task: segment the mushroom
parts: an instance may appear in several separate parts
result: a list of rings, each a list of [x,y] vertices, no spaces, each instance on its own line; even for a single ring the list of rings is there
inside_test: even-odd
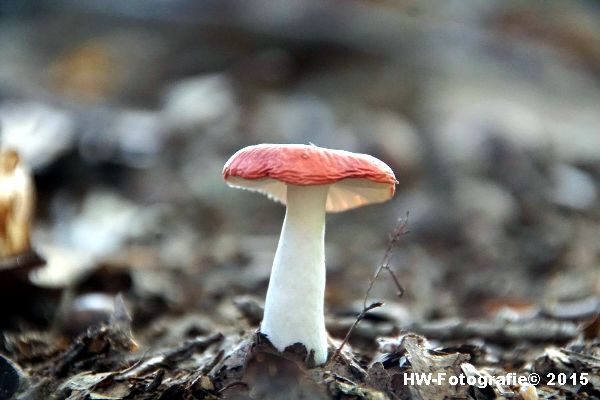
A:
[[[287,205],[286,213],[279,242],[275,255],[266,297],[264,314],[260,329],[278,351],[284,351],[286,347],[298,343],[304,345],[309,355],[313,353],[315,364],[320,365],[327,361],[327,335],[324,319],[325,263],[324,250],[325,212],[340,212],[369,204],[387,201],[394,195],[396,180],[394,174],[386,164],[372,156],[299,144],[260,144],[241,149],[226,162],[223,172],[224,179],[230,186],[260,192],[275,200]]]
[[[18,153],[11,149],[0,150],[0,257],[4,258],[17,256],[30,251],[30,228],[34,213],[35,191],[31,174],[21,161]]]

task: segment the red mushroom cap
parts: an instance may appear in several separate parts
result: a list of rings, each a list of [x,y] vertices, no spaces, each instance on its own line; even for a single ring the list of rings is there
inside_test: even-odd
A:
[[[260,144],[240,149],[226,163],[223,170],[223,177],[230,186],[258,191],[286,204],[286,184],[303,186],[316,185],[330,185],[326,207],[328,212],[338,212],[374,203],[386,201],[394,195],[396,180],[393,172],[385,163],[369,155],[322,148],[312,145],[290,144]]]

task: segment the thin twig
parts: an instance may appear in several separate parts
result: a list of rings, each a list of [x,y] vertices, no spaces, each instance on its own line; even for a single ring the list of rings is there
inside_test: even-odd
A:
[[[403,296],[404,290],[389,264],[393,255],[393,251],[402,237],[403,236],[408,233],[407,227],[409,214],[407,211],[405,218],[399,218],[397,223],[390,235],[388,246],[384,254],[382,261],[370,281],[363,302],[363,309],[367,307],[368,298],[376,280],[377,280],[381,272],[384,270],[388,271],[397,288],[399,297]]]
[[[340,344],[327,364],[329,367],[339,356],[343,348],[347,343],[351,335],[360,322],[370,310],[383,306],[383,302],[375,302],[367,306],[367,301],[374,284],[383,269],[387,270],[391,277],[398,291],[398,298],[404,294],[404,289],[389,264],[392,257],[394,248],[396,247],[402,236],[408,233],[407,226],[409,213],[407,211],[405,218],[399,219],[390,236],[388,246],[384,254],[383,260],[370,280],[363,302],[363,309],[357,317],[355,321],[349,329],[341,344]]]
[[[241,381],[235,381],[228,384],[216,392],[219,394],[220,394],[229,389],[234,387],[238,386],[242,387],[247,390],[249,389],[249,387],[248,383]]]
[[[376,308],[380,307],[385,303],[379,302],[375,302],[364,308],[358,316],[353,324],[349,329],[341,344],[338,347],[331,358],[328,364],[333,363],[339,356],[343,348],[347,343],[353,331],[359,323],[365,316],[369,311]]]

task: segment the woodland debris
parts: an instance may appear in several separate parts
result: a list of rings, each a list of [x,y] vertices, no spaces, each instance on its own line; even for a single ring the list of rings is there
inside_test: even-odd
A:
[[[0,355],[0,399],[11,399],[16,393],[25,389],[28,384],[28,378],[21,368],[15,363],[6,357]]]
[[[264,310],[264,302],[257,297],[253,296],[246,295],[244,296],[238,296],[233,299],[233,303],[250,325],[254,326],[258,326],[258,325],[262,319]]]
[[[462,340],[472,338],[482,338],[493,342],[506,343],[512,343],[520,341],[530,341],[565,342],[575,338],[579,332],[577,325],[571,322],[546,319],[533,319],[526,321],[478,320],[465,321],[458,318],[452,318],[430,322],[416,323],[406,329],[422,334],[430,339],[447,340]]]
[[[217,333],[207,337],[200,337],[189,340],[179,347],[171,351],[165,355],[160,363],[169,366],[177,363],[183,359],[188,359],[193,353],[201,353],[210,346],[223,340],[223,334]]]
[[[542,310],[542,314],[550,318],[562,320],[579,320],[591,318],[595,315],[600,314],[600,296],[592,296],[581,299],[567,302],[558,302],[547,306]]]
[[[573,394],[586,393],[590,396],[600,396],[600,346],[598,343],[584,346],[578,345],[572,345],[567,348],[548,347],[543,354],[536,359],[533,366],[534,371],[540,375],[543,383],[547,383],[556,386],[558,381],[558,375],[563,374],[566,378],[566,384],[560,385],[562,389]],[[589,382],[582,384],[581,378],[584,373]],[[548,382],[553,378],[557,382]]]
[[[448,354],[435,354],[425,348],[426,339],[415,335],[408,335],[403,338],[402,344],[407,354],[407,358],[411,365],[412,373],[423,374],[431,373],[436,376],[439,373],[445,373],[449,376],[458,376],[461,371],[460,366],[469,360],[469,356],[460,353]],[[461,397],[466,395],[466,388],[462,386],[452,386],[446,381],[436,385],[410,385],[411,393],[420,398],[431,400],[442,400],[448,397]]]
[[[326,325],[329,333],[335,337],[344,337],[352,326],[354,326],[352,333],[348,340],[352,343],[371,343],[380,337],[392,336],[399,333],[400,329],[395,324],[388,322],[378,322],[365,318],[361,319],[360,323],[356,325],[357,317],[331,317],[326,319]]]
[[[470,391],[474,396],[476,398],[496,398],[495,389],[502,397],[512,397],[513,393],[509,388],[496,382],[494,387],[487,385],[475,385],[470,386]],[[461,369],[467,378],[471,377],[476,379],[479,382],[485,382],[492,377],[491,373],[484,369],[478,369],[473,364],[467,363],[462,363]]]
[[[121,399],[129,395],[132,390],[132,386],[126,383],[117,383],[112,379],[114,374],[110,372],[96,373],[86,372],[82,372],[71,377],[58,388],[59,393],[62,393],[71,399]]]

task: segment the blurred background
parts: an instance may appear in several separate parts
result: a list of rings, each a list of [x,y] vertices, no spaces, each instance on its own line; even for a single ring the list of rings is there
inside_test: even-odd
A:
[[[372,291],[372,298],[388,302],[380,312],[392,322],[390,331],[417,322],[449,317],[474,318],[541,312],[569,319],[597,311],[600,281],[600,4],[594,1],[467,1],[357,0],[335,1],[139,0],[117,1],[71,0],[49,1],[0,1],[0,130],[2,148],[16,148],[35,176],[37,204],[32,243],[48,264],[30,272],[18,290],[10,290],[17,278],[3,270],[2,327],[13,330],[55,326],[61,319],[71,321],[62,328],[78,330],[73,318],[83,308],[112,309],[114,294],[123,293],[138,331],[175,319],[193,319],[194,334],[241,319],[231,299],[250,294],[262,302],[285,209],[263,196],[226,187],[220,174],[224,163],[238,148],[257,143],[307,143],[374,155],[390,165],[398,178],[397,196],[387,203],[329,216],[326,239],[328,268],[327,305],[329,315],[352,315],[359,311],[370,278],[381,260],[395,221],[410,212],[408,228],[391,263],[407,293],[400,300],[385,273]]]

